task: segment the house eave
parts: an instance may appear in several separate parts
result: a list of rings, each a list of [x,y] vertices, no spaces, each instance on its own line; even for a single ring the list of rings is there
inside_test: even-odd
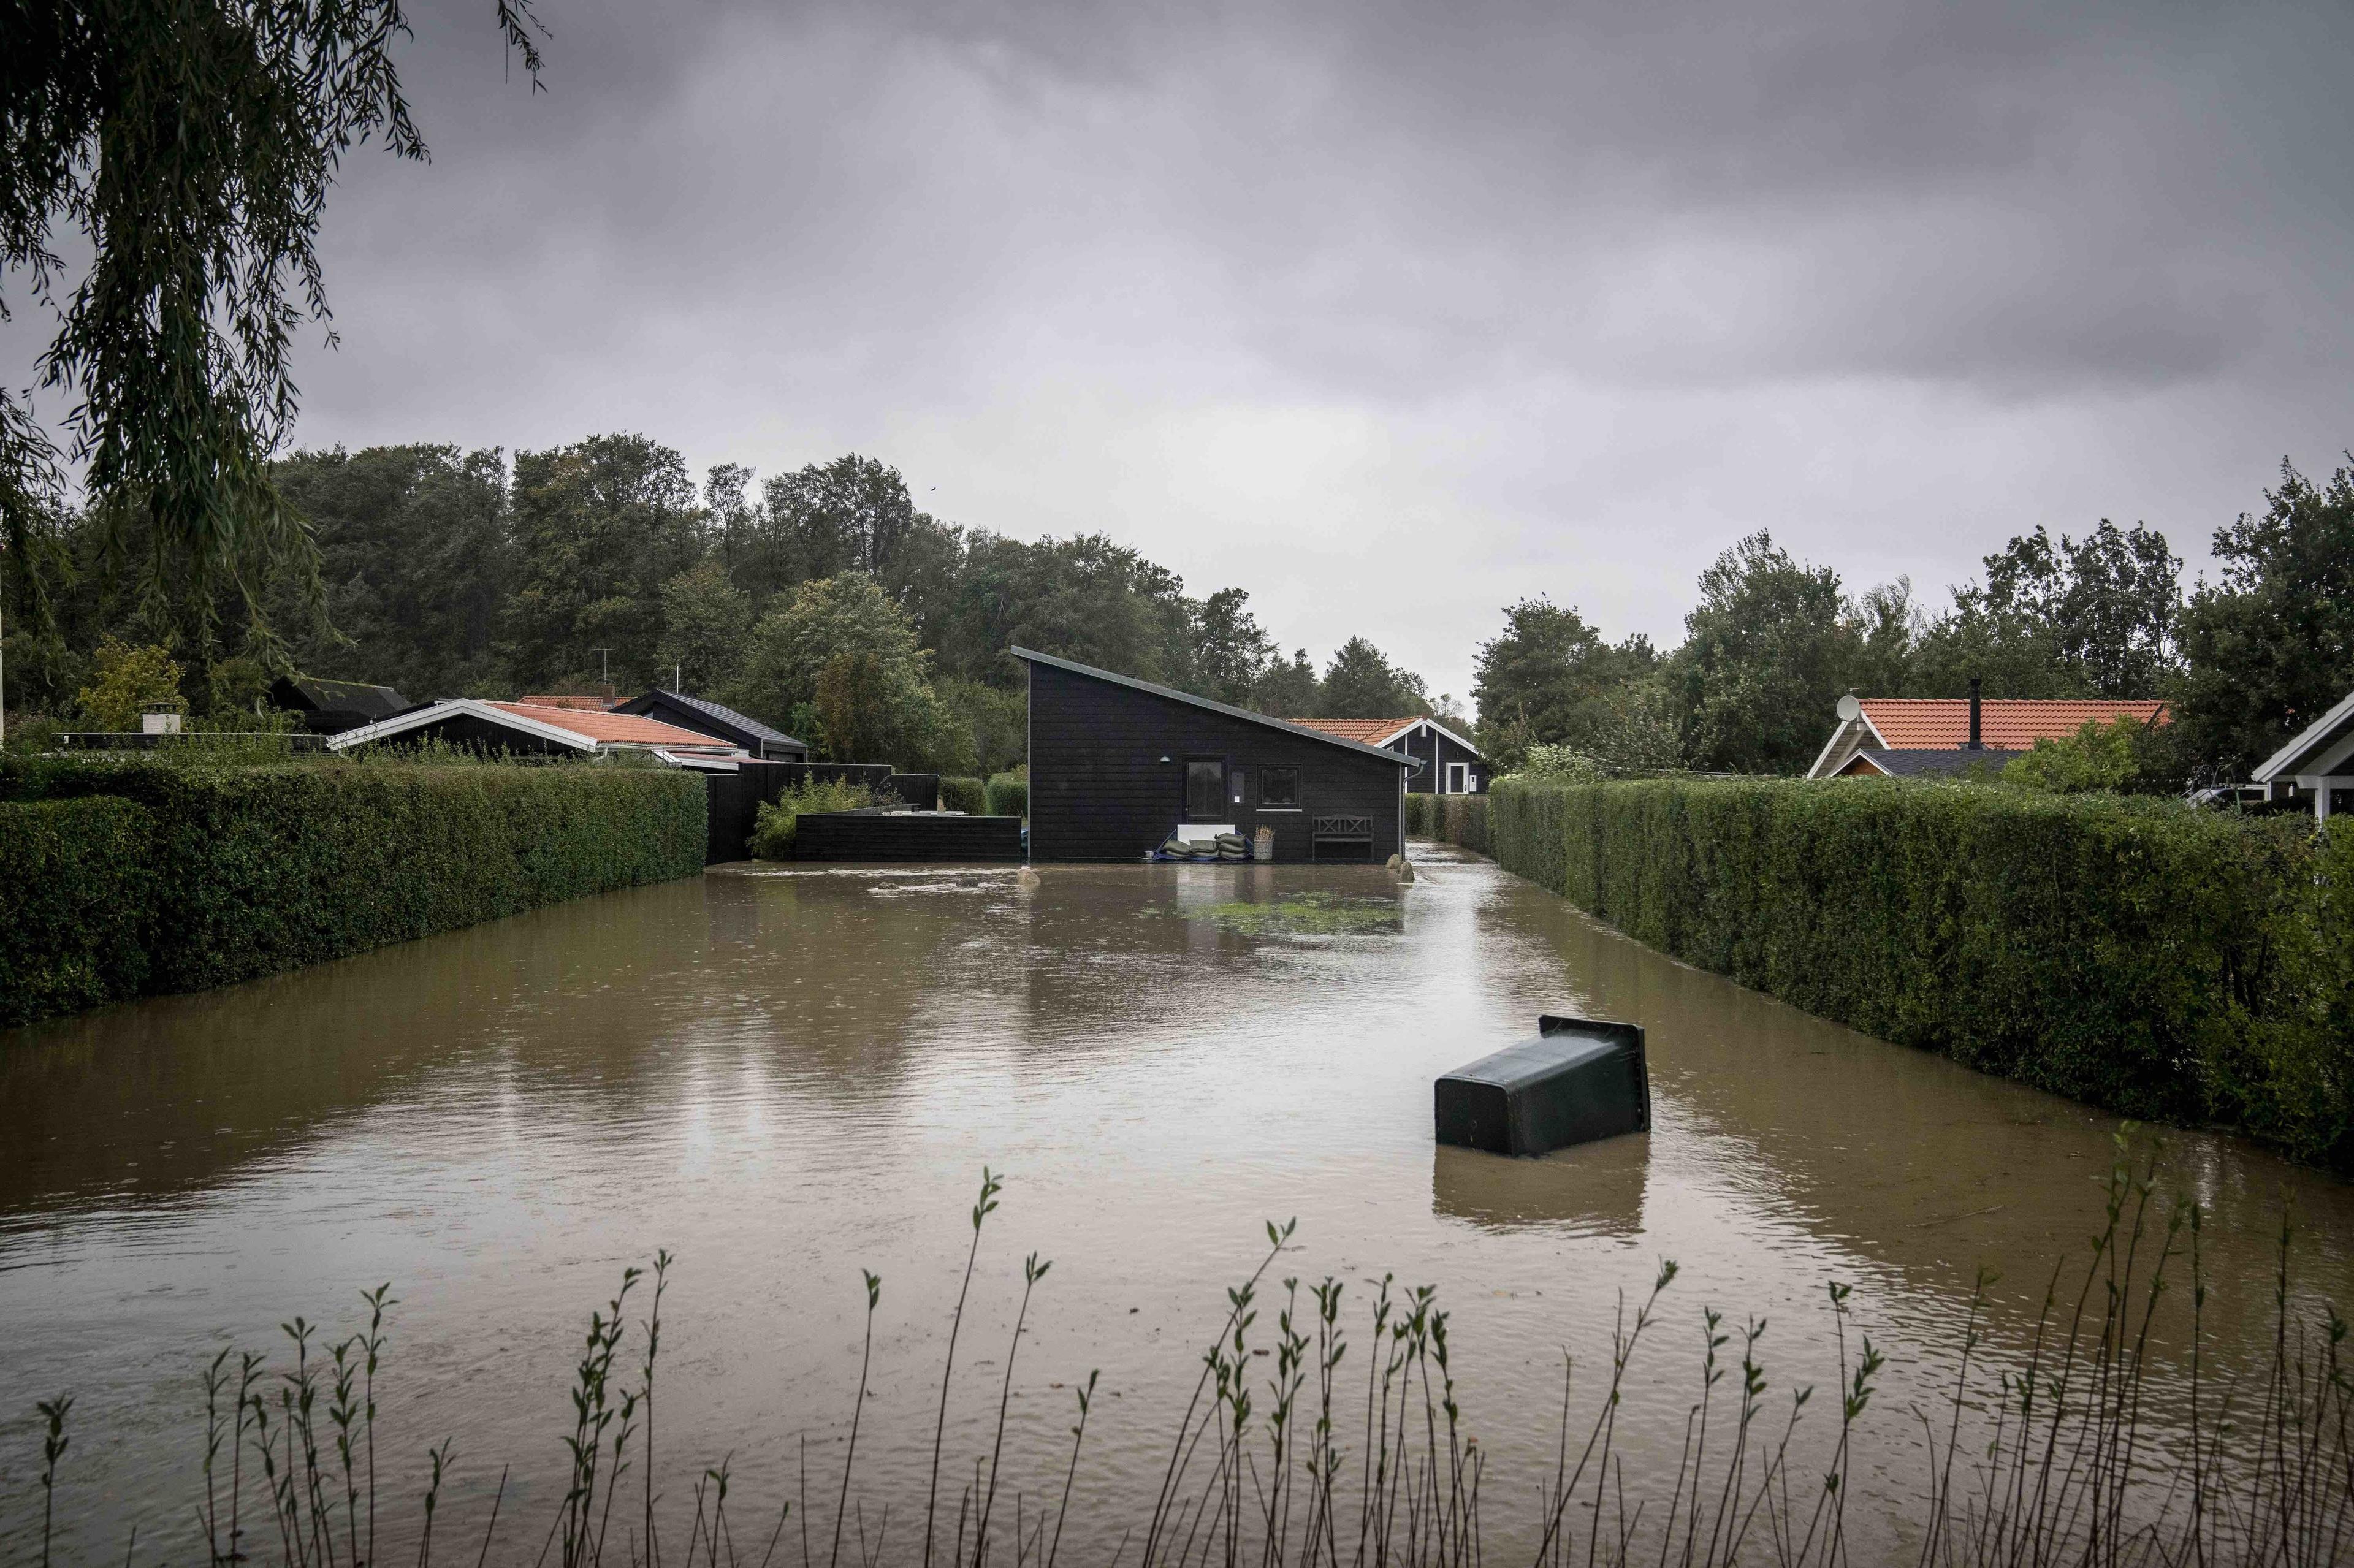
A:
[[[1423,766],[1422,759],[1378,747],[1352,741],[1285,721],[1136,678],[1015,646],[1008,652],[1018,659],[1133,689],[1182,704],[1351,751],[1417,773]]]
[[[332,736],[326,742],[329,751],[341,751],[413,731],[449,717],[464,714],[498,726],[513,728],[587,754],[598,751],[599,744],[593,738],[540,720],[518,715],[475,699],[452,699],[432,704]]]
[[[2250,778],[2255,782],[2269,783],[2280,778],[2297,776],[2299,767],[2342,738],[2338,731],[2354,718],[2354,694],[2350,694],[2312,724],[2306,726],[2253,770]]]

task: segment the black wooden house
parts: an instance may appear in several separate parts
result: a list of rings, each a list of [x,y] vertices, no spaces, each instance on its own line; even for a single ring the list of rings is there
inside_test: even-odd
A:
[[[1277,861],[1383,861],[1404,851],[1403,784],[1417,759],[1114,673],[1015,647],[1029,669],[1030,855],[1034,862],[1102,862],[1140,860],[1180,828],[1226,827],[1250,840],[1261,827],[1271,829]]]
[[[613,712],[645,716],[732,742],[756,758],[773,761],[808,762],[807,744],[721,704],[657,688],[616,707]]]

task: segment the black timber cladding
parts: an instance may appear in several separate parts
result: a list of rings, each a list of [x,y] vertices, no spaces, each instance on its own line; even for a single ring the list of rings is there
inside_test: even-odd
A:
[[[1247,838],[1262,826],[1272,828],[1277,860],[1299,863],[1317,858],[1319,821],[1337,829],[1325,844],[1325,858],[1385,858],[1404,849],[1401,777],[1411,765],[1409,758],[1104,671],[1016,649],[1029,665],[1030,855],[1034,862],[1135,861],[1149,853],[1185,820],[1188,763],[1217,763],[1224,778],[1221,810],[1189,819],[1230,823]],[[1262,804],[1261,792],[1267,768],[1295,769],[1299,804],[1291,809]]]
[[[793,850],[795,860],[948,863],[1018,863],[1023,858],[1020,819],[1013,817],[922,816],[863,811],[802,814],[797,821]]]

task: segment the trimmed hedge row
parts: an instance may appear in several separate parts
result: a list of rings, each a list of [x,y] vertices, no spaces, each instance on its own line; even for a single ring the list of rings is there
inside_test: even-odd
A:
[[[985,801],[987,815],[1027,817],[1029,792],[1027,779],[1008,771],[988,779],[985,788]]]
[[[987,792],[984,781],[978,778],[949,776],[941,778],[939,785],[939,804],[942,809],[962,811],[969,815],[983,815],[988,813]]]
[[[46,760],[0,768],[0,1023],[17,1023],[128,996],[227,984],[578,896],[700,872],[705,846],[705,790],[701,776],[667,769],[563,764],[537,767],[326,762],[236,768]]]
[[[1649,781],[1583,786],[1505,780],[1488,797],[1450,803],[1438,835],[1474,848],[1485,837],[1498,860],[1655,948],[1850,1026],[2137,1118],[2232,1128],[2315,1161],[2354,1170],[2354,834],[2316,835],[2308,821],[2198,811],[2168,800],[1872,781]]]
[[[0,805],[0,1025],[73,1012],[142,991],[150,970],[143,932],[154,891],[151,851],[156,822],[151,812],[128,800],[95,798]]]

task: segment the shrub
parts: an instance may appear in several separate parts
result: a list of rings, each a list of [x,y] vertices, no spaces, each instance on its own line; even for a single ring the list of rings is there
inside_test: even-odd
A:
[[[2057,793],[2127,789],[2140,776],[2140,759],[2136,749],[2145,725],[2132,717],[2121,717],[2109,726],[2089,719],[2073,735],[2062,739],[2038,737],[2031,750],[2009,761],[1999,776],[2005,783]]]
[[[862,810],[892,803],[869,785],[850,780],[811,778],[787,787],[775,800],[762,802],[757,809],[755,828],[749,841],[750,853],[758,859],[790,859],[801,814]]]
[[[157,824],[146,809],[122,799],[87,799],[0,804],[0,1027],[86,1008],[142,991],[149,970],[141,928],[153,895],[149,846]]]
[[[988,809],[987,789],[983,780],[976,778],[943,777],[939,782],[939,802],[942,810],[963,811],[969,815],[986,815]]]
[[[249,767],[187,767],[152,760],[10,759],[0,765],[0,800],[139,807],[144,826],[133,835],[54,837],[48,864],[58,876],[103,883],[133,866],[146,878],[136,930],[145,972],[116,964],[102,998],[69,978],[79,959],[73,946],[27,945],[65,978],[43,978],[42,1015],[115,997],[228,983],[523,911],[540,905],[700,871],[705,834],[705,789],[700,777],[669,770],[586,764],[450,766],[336,759]]]
[[[1010,771],[994,775],[986,784],[986,803],[988,815],[1027,817],[1029,789],[1025,768],[1019,772]]]
[[[1511,779],[1487,797],[1446,798],[1442,834],[1475,849],[1484,838],[1500,862],[1661,950],[1842,1023],[2130,1115],[2231,1127],[2317,1161],[2354,1169],[2354,835],[2335,844],[2305,821],[2197,811],[2173,800],[1889,781],[1651,781],[1575,786]]]
[[[1528,776],[1581,783],[1598,783],[1606,776],[1605,768],[1597,759],[1578,748],[1565,745],[1539,743],[1529,747],[1520,771]]]
[[[184,713],[186,705],[181,694],[182,669],[161,646],[132,647],[109,635],[95,651],[92,683],[79,692],[76,701],[84,721],[93,729],[109,732],[137,731],[141,726],[142,715],[148,706],[166,706]]]

